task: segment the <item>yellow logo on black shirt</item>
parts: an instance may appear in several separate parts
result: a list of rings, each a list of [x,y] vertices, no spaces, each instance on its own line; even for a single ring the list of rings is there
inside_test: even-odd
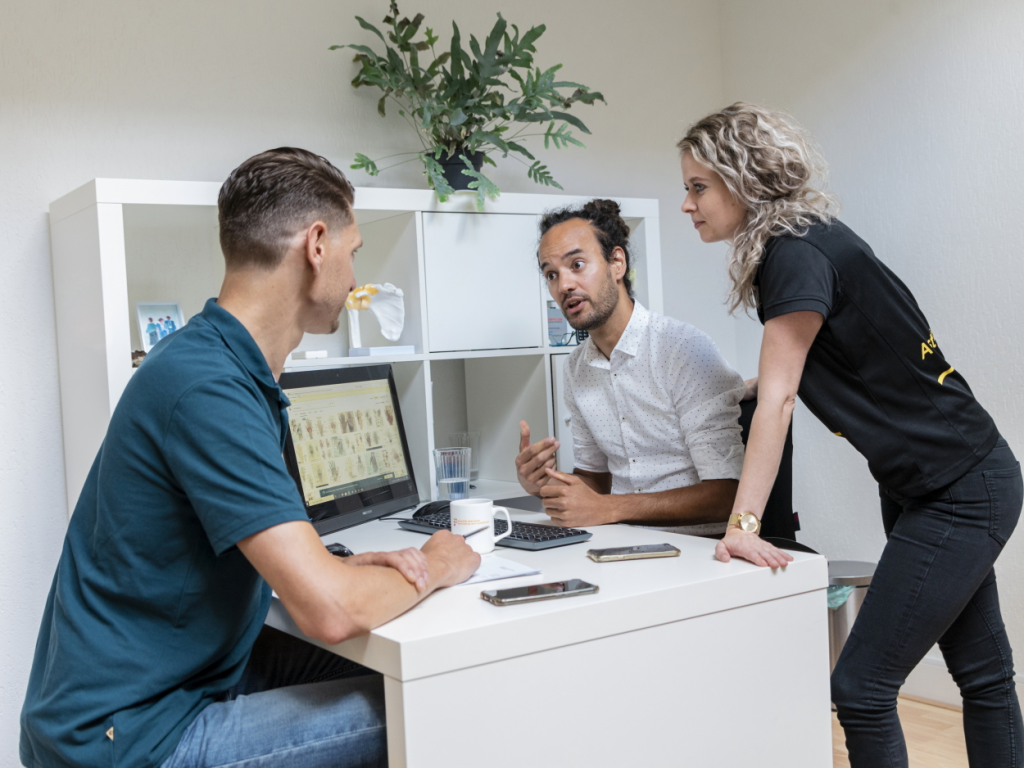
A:
[[[925,341],[921,343],[921,359],[924,360],[926,355],[935,353],[934,352],[937,347],[937,343],[930,328],[929,330],[929,338]]]
[[[921,343],[921,359],[924,360],[928,354],[934,354],[938,347],[933,332],[929,328],[929,338]],[[937,379],[939,384],[942,385],[946,377],[956,369],[950,367],[940,374]]]

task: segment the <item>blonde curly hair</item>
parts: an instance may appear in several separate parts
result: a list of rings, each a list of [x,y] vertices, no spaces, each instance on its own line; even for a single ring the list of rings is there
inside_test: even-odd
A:
[[[728,266],[732,287],[728,299],[730,313],[755,308],[756,302],[752,285],[768,238],[782,234],[803,235],[809,226],[818,221],[830,222],[838,212],[838,202],[832,195],[811,185],[825,180],[828,168],[805,131],[786,114],[742,102],[738,102],[694,123],[677,145],[681,152],[690,152],[695,160],[718,173],[734,197],[747,211],[741,230],[732,238]]]

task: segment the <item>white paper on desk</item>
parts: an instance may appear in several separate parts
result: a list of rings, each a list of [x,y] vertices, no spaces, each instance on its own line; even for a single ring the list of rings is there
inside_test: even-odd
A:
[[[488,581],[538,574],[540,570],[505,559],[493,554],[482,555],[480,567],[470,578],[460,584],[464,585],[473,584]]]

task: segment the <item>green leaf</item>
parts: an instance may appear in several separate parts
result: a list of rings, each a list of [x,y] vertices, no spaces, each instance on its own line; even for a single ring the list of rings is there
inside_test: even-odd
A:
[[[378,114],[383,118],[386,117],[385,108],[388,92],[385,93],[378,102],[377,107]]]
[[[562,120],[576,127],[585,133],[590,134],[591,132],[585,125],[583,122],[573,115],[563,112],[558,112],[552,111],[550,114],[554,120]]]
[[[520,46],[521,48],[535,52],[533,44],[546,30],[546,25],[543,24],[532,28],[525,34],[520,42]]]
[[[357,170],[361,169],[364,170],[371,176],[377,176],[379,171],[375,162],[366,156],[360,153],[357,153],[354,158],[355,162],[349,168]]]
[[[373,50],[366,46],[360,45],[349,45],[345,46],[331,46],[331,50],[342,48],[350,48],[359,52],[372,62],[376,63],[380,58]],[[358,55],[357,60],[360,58]]]
[[[403,19],[406,25],[402,37],[405,42],[409,42],[415,35],[418,31],[424,19],[424,15],[422,13],[418,13],[410,23],[408,19]]]
[[[528,177],[539,184],[556,187],[559,189],[563,189],[561,185],[555,181],[548,170],[546,165],[542,165],[540,161],[536,161],[528,170]]]
[[[424,77],[428,80],[433,80],[438,74],[441,68],[450,58],[450,51],[445,51],[436,58],[426,71]]]
[[[515,119],[520,122],[546,122],[554,119],[553,113],[545,109],[541,108],[536,112],[522,112],[518,113]]]
[[[498,20],[495,24],[491,32],[486,40],[484,54],[483,58],[486,62],[490,62],[496,58],[498,47],[501,43],[507,27],[507,23],[499,12],[498,15]]]
[[[477,147],[480,143],[485,142],[492,144],[499,149],[507,156],[509,149],[509,145],[495,133],[477,130],[473,133],[466,144],[473,148]]]
[[[373,25],[367,22],[363,18],[356,16],[355,18],[362,28],[368,31],[370,31],[377,35],[380,39],[386,46],[386,41],[381,32]]]
[[[555,130],[555,122],[551,122],[544,136],[544,143],[545,149],[549,149],[549,141],[554,144],[556,149],[564,148],[571,144],[581,147],[586,147],[581,142],[573,137],[567,125],[563,123]]]
[[[461,47],[461,35],[457,25],[453,20],[453,34],[451,44],[451,77],[456,80],[464,80],[464,73],[462,63],[462,58],[465,55]]]
[[[387,50],[387,55],[388,63],[394,72],[404,77],[409,77],[404,64],[399,54],[395,49],[388,47]]]
[[[563,103],[566,107],[576,102],[590,105],[599,100],[603,102],[607,103],[602,94],[599,92],[590,91],[587,87],[574,83],[565,81],[552,83],[552,88],[556,89],[563,87],[575,87],[575,91],[569,98],[564,100]]]
[[[462,173],[475,179],[468,184],[469,189],[476,191],[477,195],[477,211],[483,211],[486,198],[497,199],[500,195],[500,189],[489,179],[481,172],[474,169],[471,163],[465,155],[461,153],[460,157],[467,167],[461,171]]]
[[[582,103],[587,105],[591,105],[597,101],[600,101],[606,104],[608,103],[601,92],[587,91],[580,94],[577,100]]]
[[[449,118],[449,124],[454,127],[461,125],[467,120],[467,116],[461,108],[456,108],[451,114]]]
[[[517,143],[512,141],[508,141],[507,143],[510,150],[517,152],[532,160],[536,159],[526,148],[521,145]]]
[[[454,191],[444,178],[444,172],[442,167],[436,158],[444,147],[435,147],[436,152],[433,157],[429,154],[425,153],[421,153],[419,157],[423,164],[430,183],[438,197],[440,202],[445,202]]]

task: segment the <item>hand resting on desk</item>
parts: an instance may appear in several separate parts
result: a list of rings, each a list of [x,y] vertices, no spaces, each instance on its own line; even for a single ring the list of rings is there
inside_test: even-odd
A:
[[[481,557],[462,538],[447,531],[436,532],[415,556],[406,549],[398,552],[366,553],[342,559],[329,554],[311,524],[302,520],[271,526],[239,542],[239,549],[274,590],[303,634],[331,645],[374,629],[400,615],[437,589],[461,583],[478,569]]]
[[[548,467],[545,471],[550,482],[539,489],[544,506],[544,511],[557,526],[576,528],[597,525],[602,525],[617,522],[614,512],[614,499],[609,495],[599,493],[578,474],[565,474]]]
[[[401,573],[409,583],[416,587],[418,592],[426,591],[429,574],[427,559],[421,550],[411,547],[402,550],[386,552],[369,552],[350,556],[347,560],[347,565],[369,565],[389,567],[393,568]]]

